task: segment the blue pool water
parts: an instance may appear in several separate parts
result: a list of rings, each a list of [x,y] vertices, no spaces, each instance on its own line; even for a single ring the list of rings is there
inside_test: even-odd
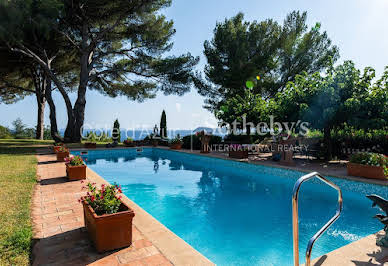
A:
[[[115,182],[122,185],[125,194],[175,233],[212,261],[219,265],[292,265],[292,223],[291,200],[292,191],[295,181],[304,173],[275,168],[260,166],[153,148],[147,148],[139,155],[135,149],[126,150],[90,151],[86,157],[88,166],[111,183]],[[371,208],[371,202],[364,195],[374,193],[388,198],[388,192],[386,187],[372,185],[331,178],[343,190],[344,208],[341,217],[316,243],[313,250],[313,257],[317,257],[349,243],[376,232],[383,227],[373,217],[379,210]],[[337,202],[337,192],[315,180],[310,180],[301,187],[299,203],[300,221],[300,256],[303,263],[305,249],[309,238],[335,213]]]

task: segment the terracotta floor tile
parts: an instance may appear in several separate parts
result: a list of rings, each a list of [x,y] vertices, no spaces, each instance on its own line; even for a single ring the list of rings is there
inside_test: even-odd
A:
[[[33,232],[37,242],[33,248],[33,265],[45,265],[49,264],[60,265],[137,265],[159,265],[170,263],[134,225],[133,227],[133,246],[116,251],[100,254],[96,252],[89,238],[85,226],[84,228],[83,207],[77,200],[87,192],[81,188],[85,185],[79,181],[69,182],[63,177],[66,175],[64,163],[57,163],[54,153],[49,155],[37,155],[38,162],[49,162],[46,164],[39,164],[36,171],[40,181],[35,187],[32,200],[31,211],[31,218],[33,226]]]
[[[156,266],[168,263],[170,263],[164,256],[160,254],[156,254],[142,259],[142,263],[148,266]]]

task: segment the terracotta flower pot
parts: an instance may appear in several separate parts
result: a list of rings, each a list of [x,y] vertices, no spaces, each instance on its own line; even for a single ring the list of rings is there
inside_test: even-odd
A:
[[[69,151],[63,152],[58,151],[56,155],[57,155],[57,161],[62,162],[66,161],[65,160],[65,158],[69,157]]]
[[[384,174],[384,169],[385,168],[376,166],[364,165],[352,163],[349,162],[347,165],[347,171],[348,175],[355,176],[370,178],[375,179],[380,179],[387,180],[388,177]]]
[[[84,143],[84,148],[91,149],[95,149],[96,147],[96,143],[88,142],[89,143]]]
[[[244,159],[248,158],[248,150],[229,150],[229,157],[231,158],[240,159]]]
[[[74,166],[69,165],[71,164],[66,164],[66,168],[67,178],[72,181],[73,180],[79,180],[86,179],[86,165]]]
[[[170,145],[170,149],[179,150],[181,149],[182,145],[182,143],[174,143]]]
[[[119,212],[114,214],[106,214],[98,216],[91,207],[85,200],[82,200],[84,212],[85,227],[98,252],[102,252],[116,249],[130,246],[132,243],[132,220],[135,215],[132,209],[129,208],[126,204],[122,202]]]

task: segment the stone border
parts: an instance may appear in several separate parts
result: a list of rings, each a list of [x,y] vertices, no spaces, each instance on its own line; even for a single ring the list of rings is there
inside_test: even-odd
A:
[[[159,146],[155,148],[166,150],[169,150],[175,152],[180,152],[190,154],[220,159],[224,160],[228,160],[235,161],[243,163],[255,165],[259,165],[274,168],[279,168],[289,170],[297,171],[305,173],[310,173],[313,171],[297,167],[293,167],[282,165],[276,165],[268,164],[258,161],[251,161],[244,159],[238,159],[226,157],[213,153],[201,153],[197,151],[193,151],[184,149],[178,150],[171,150],[167,147]],[[333,174],[319,171],[322,175],[331,177],[344,179],[352,181],[376,185],[384,186],[388,186],[388,178],[387,181],[375,179],[361,178],[363,177],[348,176]]]
[[[376,245],[376,238],[382,235],[385,232],[381,231],[379,233],[373,234],[344,246],[315,259],[311,263],[311,265],[333,266],[337,266],[339,265],[343,266],[366,265],[387,265],[384,263],[388,263],[388,248],[384,247],[380,247]]]
[[[161,251],[163,255],[175,265],[214,265],[213,263],[167,228],[144,210],[124,195],[123,201],[133,208],[136,214],[134,221],[135,226]],[[378,232],[339,248],[313,260],[312,265],[336,266],[339,265],[353,265],[358,262],[367,264],[375,262],[380,263],[388,262],[388,248],[381,248],[376,245],[376,237],[382,232]],[[262,163],[236,159],[209,153],[205,154],[189,150],[171,150],[173,152],[178,152],[226,160],[237,161],[243,163],[260,165],[270,167],[310,173],[310,171],[296,167],[294,168],[280,165],[276,166]],[[377,185],[388,186],[388,182],[377,180],[366,179],[357,177],[327,174],[322,173],[331,177],[346,179],[352,181],[372,184]],[[110,184],[88,167],[87,178],[99,184]],[[170,150],[168,147],[152,147],[146,146],[140,148],[156,148],[166,150]],[[132,147],[120,147],[115,149],[135,149]],[[107,150],[107,148],[98,148],[93,150]],[[92,150],[82,148],[72,150]]]
[[[123,194],[122,200],[135,211],[135,215],[133,223],[143,235],[145,235],[160,252],[171,262],[175,265],[199,265],[197,266],[216,265],[171,231],[143,209]],[[109,183],[104,179],[88,167],[87,168],[87,176],[90,181],[94,182],[98,185],[104,184],[108,185]]]

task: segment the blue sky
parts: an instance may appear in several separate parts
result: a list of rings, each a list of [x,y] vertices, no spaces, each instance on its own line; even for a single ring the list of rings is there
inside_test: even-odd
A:
[[[234,0],[173,0],[172,6],[162,12],[169,18],[173,20],[177,31],[173,39],[175,45],[171,53],[178,54],[189,52],[202,58],[198,68],[202,70],[206,61],[202,53],[204,40],[211,39],[216,22],[235,15],[240,11],[244,13],[246,20],[262,20],[268,18],[273,18],[281,22],[290,11],[295,10],[308,11],[308,25],[313,25],[317,22],[322,22],[322,29],[327,31],[330,38],[340,49],[340,63],[344,60],[353,60],[359,68],[370,66],[376,69],[379,76],[388,64],[388,20],[386,14],[388,7],[388,0],[327,0],[323,1],[301,0],[279,0],[275,1],[247,0],[238,1]],[[98,128],[110,126],[117,117],[123,128],[137,128],[141,126],[151,127],[159,121],[162,110],[166,109],[168,127],[176,129],[190,129],[199,126],[216,126],[216,121],[213,115],[203,108],[203,99],[193,87],[191,92],[181,97],[159,95],[154,99],[139,103],[128,100],[124,97],[110,98],[88,90],[85,121],[90,127]],[[35,126],[36,120],[36,102],[35,97],[28,97],[13,105],[0,104],[0,125],[11,126],[12,121],[19,117],[29,126]],[[57,107],[57,117],[59,128],[65,128],[67,120],[63,101],[59,95],[55,93],[54,97]],[[45,123],[49,124],[47,105]],[[75,102],[75,94],[70,97]]]

